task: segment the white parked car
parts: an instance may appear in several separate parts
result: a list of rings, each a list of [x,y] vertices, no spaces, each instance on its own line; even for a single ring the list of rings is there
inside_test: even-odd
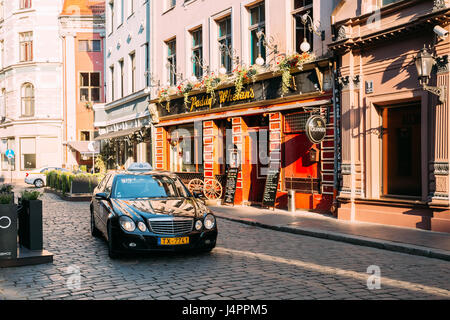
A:
[[[63,168],[55,167],[41,167],[43,168],[36,169],[26,173],[25,182],[25,183],[34,185],[38,188],[39,188],[43,187],[46,183],[46,177],[45,173],[48,171],[59,170],[57,171],[67,172],[71,172],[68,170]]]

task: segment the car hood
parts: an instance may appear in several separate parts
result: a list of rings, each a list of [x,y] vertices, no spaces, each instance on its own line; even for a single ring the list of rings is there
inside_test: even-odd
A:
[[[120,215],[126,215],[134,219],[141,217],[141,218],[146,219],[164,216],[185,217],[200,217],[209,211],[205,205],[193,198],[176,198],[174,199],[140,199],[136,200],[124,199],[111,199],[111,203],[116,213]]]

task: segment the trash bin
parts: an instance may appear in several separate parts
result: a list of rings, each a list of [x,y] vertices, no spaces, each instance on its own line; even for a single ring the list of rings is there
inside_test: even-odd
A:
[[[13,204],[0,204],[0,259],[17,259],[17,205],[12,203]]]
[[[31,250],[43,250],[43,238],[42,215],[42,201],[38,200],[21,200],[19,203],[18,215],[19,223],[19,244]]]
[[[295,196],[296,193],[295,190],[288,190],[288,211],[290,212],[294,212],[296,211]]]

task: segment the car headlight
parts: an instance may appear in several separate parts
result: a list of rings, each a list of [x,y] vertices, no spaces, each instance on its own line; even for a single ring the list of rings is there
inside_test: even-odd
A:
[[[201,230],[201,229],[203,225],[202,221],[201,220],[197,220],[195,224],[195,228],[197,231]]]
[[[205,228],[209,230],[213,229],[215,225],[215,217],[213,215],[209,214],[205,217],[204,222]]]
[[[120,217],[119,222],[122,228],[126,231],[131,232],[135,230],[136,228],[136,226],[134,222],[131,218],[125,216],[121,216],[123,217]]]
[[[144,222],[139,222],[138,225],[139,230],[143,232],[144,232],[148,229],[147,228]]]

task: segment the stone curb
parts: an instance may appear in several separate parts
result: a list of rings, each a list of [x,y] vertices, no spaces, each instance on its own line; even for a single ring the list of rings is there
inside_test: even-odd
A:
[[[317,229],[307,228],[291,227],[284,225],[270,225],[259,222],[252,219],[242,218],[232,218],[215,213],[216,216],[223,219],[268,229],[290,233],[297,234],[319,238],[353,244],[363,246],[403,253],[450,261],[450,252],[448,251],[402,243],[365,237],[346,234],[329,231],[324,231]]]

